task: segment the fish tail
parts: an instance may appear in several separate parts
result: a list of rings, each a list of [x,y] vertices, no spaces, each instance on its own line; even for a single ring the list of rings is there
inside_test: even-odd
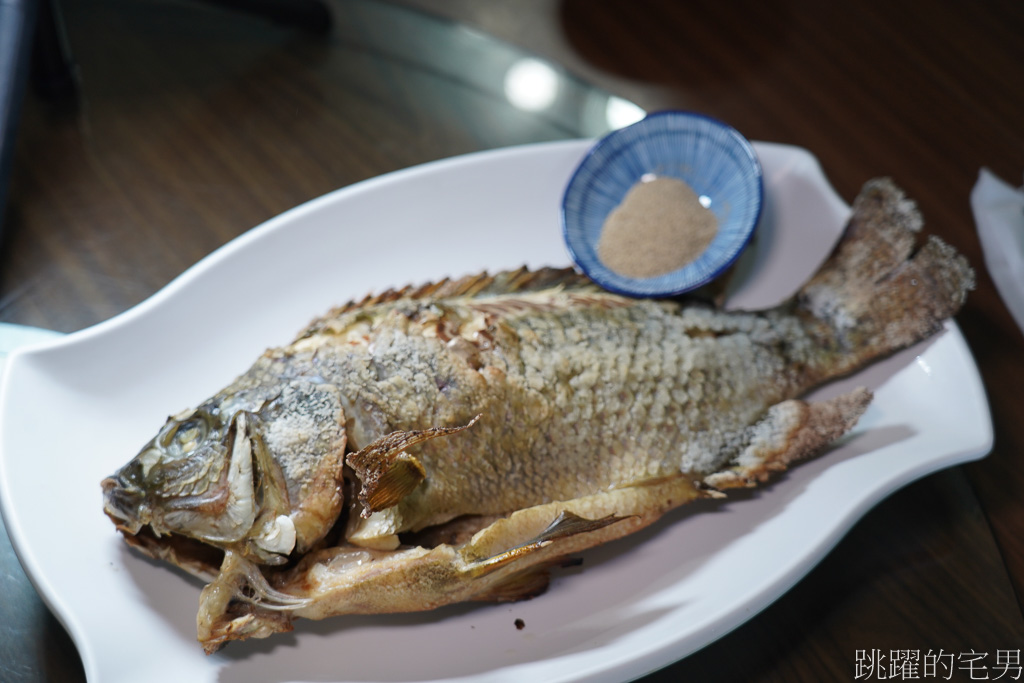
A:
[[[844,233],[830,256],[816,275],[800,289],[795,299],[798,310],[807,313],[830,328],[837,357],[844,358],[851,369],[872,358],[889,353],[917,342],[937,332],[945,320],[958,312],[975,283],[974,273],[964,257],[938,237],[931,236],[919,247],[917,238],[923,223],[918,207],[889,178],[868,181],[854,203],[852,215]]]

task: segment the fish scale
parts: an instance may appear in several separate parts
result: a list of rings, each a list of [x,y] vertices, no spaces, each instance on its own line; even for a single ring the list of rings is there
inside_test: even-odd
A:
[[[464,424],[475,414],[484,414],[479,424],[461,434],[422,444],[413,451],[427,472],[426,483],[398,504],[402,531],[414,531],[465,514],[494,514],[634,483],[680,471],[711,472],[723,465],[717,442],[741,428],[794,387],[778,382],[779,370],[788,359],[779,358],[771,325],[760,324],[755,313],[736,329],[761,329],[757,343],[732,345],[718,337],[689,336],[705,320],[661,303],[634,301],[596,292],[585,307],[570,299],[563,304],[557,292],[547,300],[505,297],[504,308],[513,312],[494,319],[496,349],[483,352],[485,366],[503,369],[500,376],[479,386],[480,370],[459,366],[458,359],[445,359],[441,340],[416,334],[422,329],[388,313],[374,333],[382,341],[373,348],[374,376],[372,406],[356,412],[384,431]],[[340,362],[337,371],[324,370],[325,380],[338,386],[369,387],[370,381],[351,374],[352,363]],[[318,352],[322,363],[335,352],[349,359],[354,352],[350,344],[334,347],[327,336]],[[629,349],[632,362],[624,383],[613,368],[620,349]],[[456,388],[441,399],[433,377],[439,373],[457,377]],[[682,404],[671,400],[671,390],[702,386],[700,397]],[[472,305],[446,301],[451,315],[469,317]],[[731,400],[731,410],[709,414],[700,407]],[[517,416],[510,424],[503,415],[488,414],[498,396],[503,410]],[[740,404],[727,377],[748,385]],[[684,367],[700,367],[704,378],[694,384]],[[668,363],[664,350],[667,345],[685,362]],[[506,348],[516,348],[518,363],[507,362]],[[580,343],[567,342],[567,329],[582,335]],[[340,319],[330,326],[344,331],[348,326]],[[476,471],[465,469],[466,461],[480,464]],[[619,401],[622,392],[631,398],[627,405]],[[610,458],[617,449],[627,457]],[[707,437],[691,443],[702,431]]]

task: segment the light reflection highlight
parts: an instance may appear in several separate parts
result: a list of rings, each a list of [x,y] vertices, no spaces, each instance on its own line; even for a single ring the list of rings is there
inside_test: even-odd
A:
[[[644,118],[645,112],[641,107],[627,100],[613,95],[614,96],[610,96],[605,107],[605,118],[609,128],[613,130],[630,125]]]
[[[598,135],[630,125],[644,118],[646,113],[641,107],[623,98],[596,91],[589,91],[581,98],[572,79],[561,74],[549,63],[537,58],[526,57],[516,59],[505,69],[502,80],[503,92],[508,102],[519,110],[532,113],[547,112],[554,116],[572,116],[585,135]]]
[[[559,76],[550,65],[538,59],[526,58],[514,62],[506,73],[504,81],[504,92],[510,103],[521,110],[535,112],[549,108],[555,102],[559,88]]]

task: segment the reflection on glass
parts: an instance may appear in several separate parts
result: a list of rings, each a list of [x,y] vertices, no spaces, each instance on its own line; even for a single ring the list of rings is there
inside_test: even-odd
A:
[[[597,137],[643,118],[645,112],[635,104],[574,77],[559,66],[468,27],[394,5],[366,0],[346,0],[348,21],[335,23],[331,40],[344,65],[338,77],[348,77],[353,62],[369,56],[376,60],[374,73],[379,73],[380,64],[389,61],[396,78],[379,79],[376,85],[393,83],[401,75],[402,95],[449,103],[459,111],[462,122],[470,127],[485,148],[557,139]]]

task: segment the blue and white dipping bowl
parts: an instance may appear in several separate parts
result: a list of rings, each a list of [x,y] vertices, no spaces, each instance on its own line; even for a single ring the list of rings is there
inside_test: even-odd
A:
[[[727,124],[701,114],[681,111],[663,111],[650,114],[641,121],[610,133],[597,142],[581,162],[569,180],[561,202],[563,235],[570,255],[580,269],[606,290],[635,297],[664,297],[678,295],[709,283],[732,265],[750,241],[760,217],[763,200],[762,170],[754,148],[746,138]],[[672,177],[686,182],[718,220],[718,231],[708,248],[693,261],[670,273],[648,278],[629,277],[609,269],[598,257],[597,247],[605,219],[623,200],[631,188],[647,174]]]

